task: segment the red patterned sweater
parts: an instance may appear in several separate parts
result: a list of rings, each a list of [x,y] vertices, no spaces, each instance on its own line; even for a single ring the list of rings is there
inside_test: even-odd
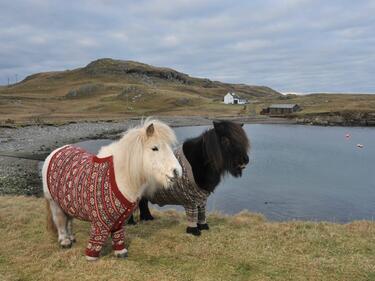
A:
[[[52,157],[49,163],[47,174],[47,184],[51,195],[54,201],[70,216],[91,222],[91,230],[89,242],[86,251],[86,256],[98,257],[102,247],[110,235],[112,236],[112,245],[114,250],[121,250],[125,248],[124,243],[124,231],[123,226],[125,221],[132,213],[137,206],[137,202],[129,202],[118,189],[115,179],[112,155],[105,158],[99,158],[91,154],[80,148],[68,145],[57,151]]]

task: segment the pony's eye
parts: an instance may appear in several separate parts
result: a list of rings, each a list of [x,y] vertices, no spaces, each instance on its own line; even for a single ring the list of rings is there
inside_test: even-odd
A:
[[[158,151],[159,150],[157,146],[155,146],[151,149],[154,151]]]

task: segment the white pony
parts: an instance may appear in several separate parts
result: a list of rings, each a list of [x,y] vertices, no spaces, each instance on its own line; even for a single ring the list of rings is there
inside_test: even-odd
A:
[[[95,261],[99,256],[101,248],[111,234],[112,244],[116,257],[127,257],[127,251],[124,245],[124,222],[132,213],[143,193],[149,193],[160,187],[168,188],[174,180],[182,175],[182,168],[174,155],[171,147],[176,141],[176,137],[172,129],[161,121],[148,119],[143,124],[127,131],[121,139],[101,148],[97,156],[90,154],[82,149],[69,145],[55,150],[49,155],[44,163],[42,171],[44,194],[48,204],[49,225],[58,232],[58,243],[64,248],[70,247],[75,240],[72,229],[72,219],[77,218],[91,222],[91,231],[90,238],[86,251],[86,259]]]

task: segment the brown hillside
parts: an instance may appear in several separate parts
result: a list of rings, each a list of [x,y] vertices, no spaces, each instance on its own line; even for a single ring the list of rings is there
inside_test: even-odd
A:
[[[100,59],[90,63],[85,67],[72,70],[32,74],[19,83],[0,89],[0,103],[1,121],[10,119],[22,122],[44,120],[50,120],[114,119],[129,116],[155,114],[201,114],[212,115],[223,114],[236,115],[240,109],[235,107],[226,106],[220,103],[225,93],[233,91],[245,98],[251,99],[265,98],[270,99],[279,97],[281,94],[268,87],[239,84],[231,84],[199,78],[195,78],[169,68],[156,67],[138,62],[107,59]]]

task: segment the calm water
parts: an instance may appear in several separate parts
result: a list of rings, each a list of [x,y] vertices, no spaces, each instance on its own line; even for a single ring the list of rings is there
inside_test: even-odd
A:
[[[319,127],[288,125],[255,125],[244,125],[252,145],[250,156],[250,165],[246,168],[242,177],[238,179],[227,176],[209,199],[208,206],[209,211],[214,210],[229,214],[233,214],[245,209],[263,214],[268,218],[274,220],[287,220],[291,219],[312,220],[324,220],[342,222],[358,219],[373,219],[375,215],[375,128]],[[202,126],[174,128],[180,141],[190,137],[198,135],[208,127]],[[79,144],[95,153],[100,146],[109,143],[108,139],[83,142]],[[357,143],[363,144],[365,148],[356,148]],[[350,139],[345,137],[347,133],[351,135]]]

